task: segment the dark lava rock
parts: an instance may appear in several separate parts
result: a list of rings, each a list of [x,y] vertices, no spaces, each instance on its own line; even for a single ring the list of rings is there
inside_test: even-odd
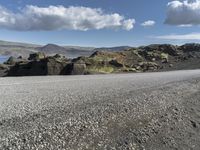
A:
[[[44,59],[46,65],[47,75],[58,75],[63,74],[63,71],[65,67],[68,63],[64,61],[60,62],[62,61],[57,61],[57,60],[51,57]]]
[[[22,58],[24,57],[20,56],[16,59],[24,59]]]
[[[15,65],[17,61],[17,58],[16,58],[12,56],[8,58],[8,60],[3,64],[11,65]]]
[[[146,50],[144,51],[158,51],[166,53],[172,56],[178,56],[180,52],[178,51],[178,47],[173,45],[167,44],[159,44],[161,45],[157,44],[153,44],[155,45],[150,45],[143,48],[144,49]]]
[[[113,60],[109,61],[109,63],[110,64],[116,67],[123,67],[123,64],[116,60]]]
[[[44,53],[40,52],[36,53],[30,54],[28,60],[37,61],[41,59],[44,59],[46,57]]]
[[[0,77],[6,76],[7,72],[8,72],[9,68],[8,66],[4,64],[0,64]]]
[[[85,63],[78,63],[70,62],[72,63],[68,63],[63,69],[60,74],[63,75],[82,75],[86,74],[86,68],[87,68]]]
[[[74,63],[70,62],[66,59],[62,58],[63,59],[58,59],[58,57],[46,57],[46,58],[38,60],[31,61],[22,63],[17,63],[16,65],[12,66],[8,72],[7,76],[31,76],[48,75],[80,75],[85,74],[86,65],[83,63]]]
[[[153,62],[141,62],[137,65],[143,70],[141,71],[150,71],[159,69],[159,65],[157,63]]]
[[[192,52],[193,51],[200,52],[200,44],[192,43],[188,43],[190,44],[187,44],[180,46],[180,49],[184,52]]]
[[[82,63],[74,63],[73,62],[72,67],[71,75],[84,75],[86,70],[86,64]]]
[[[8,69],[8,66],[4,64],[0,64],[0,70],[3,70]]]
[[[16,58],[12,56],[10,57],[9,57],[7,61],[3,63],[6,65],[12,65],[10,66],[15,65],[17,65],[15,64],[20,63],[27,62],[27,60],[22,58],[23,57],[20,57]]]
[[[19,63],[12,67],[11,68],[8,73],[8,76],[26,76],[43,75],[58,75],[63,74],[63,70],[64,70],[67,64],[67,62],[60,62],[56,60],[56,59],[52,57],[47,57],[49,58],[45,58],[38,61],[32,61],[25,63]]]
[[[65,58],[65,56],[60,54],[57,54],[52,57],[59,59]]]

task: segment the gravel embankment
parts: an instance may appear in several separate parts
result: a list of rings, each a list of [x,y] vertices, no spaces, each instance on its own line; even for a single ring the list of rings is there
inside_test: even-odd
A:
[[[54,150],[101,149],[106,149],[110,150],[117,149],[127,149],[131,150],[136,149],[156,150],[163,149],[194,149],[198,150],[200,146],[200,70],[178,71],[155,73],[121,74],[78,76],[61,76],[0,78],[0,150],[12,149],[29,150]]]

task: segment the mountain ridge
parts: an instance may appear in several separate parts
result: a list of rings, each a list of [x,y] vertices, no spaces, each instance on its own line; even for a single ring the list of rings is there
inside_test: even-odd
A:
[[[32,53],[39,52],[43,52],[47,55],[54,55],[58,53],[67,56],[65,57],[74,58],[80,56],[87,56],[91,55],[94,51],[104,51],[102,50],[111,51],[119,51],[123,50],[127,48],[132,48],[128,46],[109,47],[98,47],[100,48],[92,47],[73,46],[62,46],[55,44],[50,43],[45,45],[41,45],[25,43],[16,42],[12,42],[0,40],[0,55],[11,56],[17,57],[21,56],[26,58]]]

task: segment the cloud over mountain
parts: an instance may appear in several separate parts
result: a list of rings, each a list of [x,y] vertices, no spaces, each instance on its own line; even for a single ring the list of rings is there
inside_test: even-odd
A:
[[[167,6],[167,17],[165,21],[166,24],[175,25],[194,25],[199,25],[200,23],[200,0],[188,0],[182,1],[174,0],[176,1],[169,2]]]
[[[1,6],[0,7],[0,28],[23,31],[42,30],[56,30],[63,29],[74,30],[78,30],[85,31],[93,29],[99,30],[100,29],[119,29],[130,30],[134,28],[135,20],[133,19],[125,19],[125,17],[117,13],[113,13],[107,14],[103,10],[99,8],[80,7],[76,7],[70,6],[72,7],[57,6],[41,7],[30,5],[28,5],[17,13],[15,13]]]
[[[155,38],[159,39],[170,40],[200,40],[200,33],[190,33],[188,34],[172,34],[166,35],[156,36]]]

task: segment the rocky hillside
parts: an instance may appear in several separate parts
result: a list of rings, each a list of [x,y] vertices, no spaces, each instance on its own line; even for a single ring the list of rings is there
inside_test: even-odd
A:
[[[20,56],[27,57],[29,56],[29,54],[37,52],[37,50],[34,50],[38,47],[40,47],[40,45],[28,44],[24,43],[10,42],[4,41],[0,41],[0,55],[7,56],[12,56],[16,57]]]
[[[182,46],[177,46],[164,44],[162,45],[150,45],[145,47],[133,48],[124,51],[118,52],[108,52],[104,51],[98,52],[93,53],[90,57],[80,57],[72,61],[77,62],[81,62],[86,64],[87,68],[87,73],[106,73],[129,72],[136,72],[159,71],[170,70],[189,69],[193,69],[200,68],[200,44],[186,44]]]
[[[66,58],[65,56],[58,54],[51,56],[46,56],[45,53],[40,52],[31,54],[28,59],[10,57],[8,61],[4,64],[0,66],[1,72],[1,76],[20,76],[43,75],[71,75],[88,74],[111,73],[134,72],[140,72],[161,71],[170,70],[191,69],[195,69],[200,68],[200,44],[186,44],[181,46],[177,46],[166,44],[161,45],[151,45],[143,47],[136,48],[132,48],[122,51],[117,52],[101,51],[97,51],[88,57],[87,56],[83,56],[73,59]],[[48,45],[48,47],[57,47],[52,45]]]

